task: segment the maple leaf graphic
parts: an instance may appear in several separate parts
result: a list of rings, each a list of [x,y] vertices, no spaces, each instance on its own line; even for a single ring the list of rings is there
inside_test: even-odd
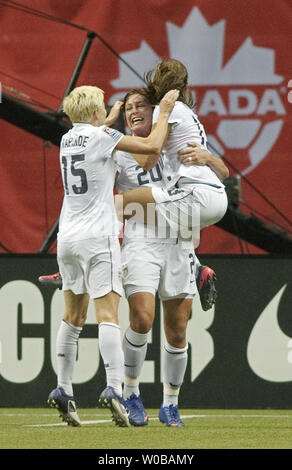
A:
[[[225,20],[221,20],[213,25],[209,25],[197,7],[194,7],[183,25],[179,27],[170,22],[166,22],[170,56],[179,60],[185,64],[188,70],[190,86],[229,85],[263,85],[267,84],[274,85],[282,83],[283,77],[274,73],[275,59],[275,52],[271,49],[254,45],[252,40],[249,36],[227,63],[223,67],[223,59],[225,35]],[[143,77],[146,72],[156,66],[160,58],[147,42],[142,40],[139,49],[121,53],[121,57],[133,67]],[[121,60],[119,66],[119,77],[111,81],[111,85],[115,88],[132,88],[143,85],[143,81],[138,78]]]

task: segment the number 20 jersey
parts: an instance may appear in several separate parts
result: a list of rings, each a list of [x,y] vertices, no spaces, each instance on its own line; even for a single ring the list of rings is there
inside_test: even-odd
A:
[[[104,126],[96,127],[86,123],[74,123],[72,129],[62,137],[60,148],[60,164],[64,189],[64,199],[60,218],[58,238],[63,241],[70,241],[109,236],[118,234],[119,227],[114,204],[113,189],[116,170],[115,147],[124,135],[118,131]]]
[[[163,154],[159,159],[157,165],[149,171],[142,168],[137,162],[131,154],[121,151],[116,151],[117,169],[118,173],[116,181],[116,188],[119,193],[129,190],[146,187],[164,187],[163,177],[164,159]],[[147,227],[143,224],[136,222],[134,217],[126,222],[124,233],[124,239],[148,238],[150,242],[159,241],[172,243],[169,237],[157,237],[157,230],[154,226],[148,225]]]

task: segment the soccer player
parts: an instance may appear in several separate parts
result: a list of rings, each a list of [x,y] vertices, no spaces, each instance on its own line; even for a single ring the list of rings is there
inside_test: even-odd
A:
[[[196,269],[205,270],[196,259],[192,240],[186,242],[178,237],[178,233],[172,233],[172,237],[166,236],[157,226],[145,225],[133,217],[126,222],[122,246],[123,283],[130,310],[130,324],[125,333],[123,343],[125,362],[125,371],[123,395],[129,412],[130,423],[135,426],[147,425],[148,419],[140,396],[139,378],[146,355],[148,334],[152,327],[155,314],[155,297],[157,292],[163,304],[165,341],[162,352],[163,399],[159,413],[159,420],[169,426],[183,426],[178,409],[178,399],[187,364],[186,330],[192,306],[193,296],[196,292]],[[164,184],[163,178],[166,155],[162,155],[155,166],[148,171],[139,165],[128,152],[117,152],[118,174],[116,186],[120,193],[138,187],[162,188]],[[147,98],[147,89],[133,89],[126,96],[124,102],[125,117],[129,128],[134,135],[144,137],[151,132],[153,108]],[[226,172],[225,165],[207,151],[194,145],[181,153],[181,158],[191,164],[190,158],[198,164],[212,163],[218,174],[224,179]],[[206,267],[208,273],[213,271]]]
[[[77,426],[81,424],[77,411],[72,386],[72,378],[76,357],[79,336],[86,319],[89,297],[94,300],[99,331],[99,348],[105,366],[107,386],[100,396],[99,401],[101,406],[110,408],[115,423],[119,426],[130,426],[122,394],[123,356],[118,318],[118,305],[122,293],[120,245],[118,239],[118,222],[114,206],[113,189],[116,171],[115,150],[160,155],[167,129],[167,120],[178,94],[175,90],[170,91],[161,101],[158,127],[145,139],[125,135],[105,125],[106,119],[103,91],[97,87],[83,86],[75,88],[64,100],[62,107],[74,126],[62,137],[60,148],[60,164],[63,181],[64,197],[60,219],[57,246],[57,259],[62,280],[65,304],[65,313],[58,332],[56,346],[58,373],[57,387],[49,394],[48,403],[59,410],[63,419],[70,425]]]

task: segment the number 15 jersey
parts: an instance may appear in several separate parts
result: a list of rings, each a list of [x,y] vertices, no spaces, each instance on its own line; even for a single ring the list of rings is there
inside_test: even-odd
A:
[[[103,126],[98,127],[85,123],[74,123],[72,129],[62,137],[60,148],[60,161],[64,190],[64,197],[59,225],[58,239],[65,241],[73,241],[99,237],[116,236],[119,232],[119,225],[115,211],[113,191],[116,168],[115,154],[114,149],[123,136],[119,131]]]

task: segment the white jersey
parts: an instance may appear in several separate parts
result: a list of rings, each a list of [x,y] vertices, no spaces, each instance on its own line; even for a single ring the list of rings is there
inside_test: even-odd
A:
[[[159,187],[163,187],[163,170],[164,164],[163,157],[160,157],[156,166],[149,171],[142,168],[130,153],[122,151],[116,151],[116,159],[118,175],[116,185],[118,192],[121,192],[142,187],[152,187],[152,185]]]
[[[116,182],[116,188],[119,193],[125,191],[145,187],[155,187],[159,188],[164,187],[163,175],[164,167],[164,155],[160,157],[156,166],[148,171],[142,168],[137,162],[132,155],[126,152],[118,151],[116,153],[117,168],[118,174]],[[150,241],[161,241],[164,243],[175,243],[174,238],[169,238],[169,230],[155,227],[155,225],[148,224],[147,226],[136,221],[135,216],[127,221],[126,221],[124,233],[125,239],[142,238],[146,238]]]
[[[86,123],[76,123],[62,138],[60,146],[60,161],[64,190],[64,199],[60,218],[58,238],[63,241],[74,241],[92,238],[118,235],[119,227],[114,204],[113,188],[116,171],[116,162],[114,156],[114,149],[123,136],[119,131],[104,126],[96,127]]]
[[[203,125],[200,122],[197,116],[188,106],[181,102],[177,101],[172,112],[169,117],[168,122],[172,126],[166,143],[164,149],[166,156],[164,170],[164,179],[166,188],[170,188],[176,184],[180,177],[186,177],[198,182],[209,183],[220,187],[224,187],[222,183],[213,170],[207,165],[201,166],[199,165],[187,166],[180,163],[178,152],[187,147],[187,143],[192,141],[196,143],[206,150],[208,150],[207,145],[207,140]],[[159,106],[156,106],[153,115],[153,123],[157,123],[159,112]]]

